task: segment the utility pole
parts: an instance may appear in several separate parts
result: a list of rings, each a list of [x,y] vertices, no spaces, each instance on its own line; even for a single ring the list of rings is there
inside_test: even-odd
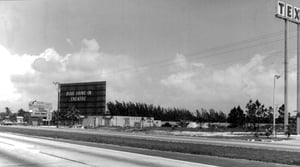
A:
[[[280,77],[280,75],[274,75],[274,80],[273,95],[273,137],[276,137],[275,133],[276,135],[276,129],[275,126],[276,128],[275,124],[276,125],[275,121],[276,123],[275,116],[275,110],[276,112],[275,105],[275,87],[276,79],[279,79]]]
[[[297,26],[297,117],[296,115],[297,120],[296,122],[297,124],[296,129],[297,127],[296,131],[297,135],[300,135],[300,26],[298,23]]]
[[[288,42],[287,44],[288,27],[288,20],[286,19],[283,21],[285,22],[284,25],[284,132],[287,132],[288,124],[288,55],[287,48]]]
[[[58,97],[57,110],[58,116],[57,125],[57,129],[59,127],[59,123],[60,119],[59,121],[60,106],[60,83],[58,82],[53,82],[54,85],[57,86],[57,93]]]

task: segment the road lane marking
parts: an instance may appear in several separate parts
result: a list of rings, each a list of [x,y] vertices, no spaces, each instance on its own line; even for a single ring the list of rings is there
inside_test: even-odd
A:
[[[98,148],[67,143],[43,139],[39,139],[27,137],[23,137],[11,135],[7,134],[6,137],[22,141],[22,140],[30,142],[34,142],[30,144],[36,145],[38,147],[42,147],[39,149],[50,147],[50,148],[54,146],[58,149],[68,150],[72,152],[77,152],[81,154],[89,154],[97,159],[97,156],[107,159],[117,161],[128,164],[132,163],[133,165],[142,166],[173,166],[171,164],[175,165],[176,164],[182,164],[179,166],[193,167],[191,166],[212,167],[216,167],[214,166],[200,163],[196,163],[185,161],[176,160],[154,156],[150,156],[139,154],[131,153],[123,151],[117,151],[108,149]],[[49,151],[45,152],[46,151],[40,151],[40,153],[50,156],[63,159],[74,162],[82,164],[91,166],[91,165],[82,161],[75,160],[71,157],[65,157],[56,154],[56,151],[49,153]],[[64,154],[67,155],[69,154]]]
[[[48,153],[41,151],[40,152],[40,153],[45,155],[53,157],[58,158],[65,160],[70,161],[81,164],[93,167],[98,167],[94,165],[93,165],[80,161],[79,161],[72,159],[60,156],[54,154]]]

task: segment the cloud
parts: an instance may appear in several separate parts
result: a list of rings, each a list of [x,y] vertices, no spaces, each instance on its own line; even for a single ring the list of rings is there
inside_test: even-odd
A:
[[[82,50],[86,50],[88,52],[98,52],[100,48],[96,40],[94,39],[89,40],[85,39],[84,38],[82,42],[83,46]]]
[[[71,46],[73,46],[73,43],[71,39],[70,38],[66,38],[66,42]]]
[[[176,66],[180,68],[185,69],[188,67],[188,63],[185,56],[181,54],[176,54],[176,56],[174,60],[174,64],[176,64]]]
[[[215,68],[196,61],[191,61],[185,56],[181,54],[176,54],[169,68],[161,74],[150,71],[152,67],[144,68],[138,68],[140,64],[129,55],[104,53],[98,43],[95,39],[83,39],[81,47],[77,51],[63,55],[59,53],[53,48],[49,48],[37,55],[24,54],[24,55],[11,54],[6,48],[0,46],[0,70],[1,77],[0,108],[4,108],[8,105],[12,106],[16,110],[21,108],[27,109],[28,102],[32,100],[38,100],[52,102],[55,109],[57,101],[57,92],[53,81],[64,83],[92,81],[107,81],[107,101],[114,100],[136,101],[165,106],[166,107],[174,107],[187,108],[193,110],[201,108],[210,108],[221,109],[227,112],[234,106],[238,105],[245,106],[249,99],[258,99],[267,105],[272,105],[273,83],[273,78],[274,74],[280,74],[282,67],[267,64],[265,60],[268,55],[262,55],[258,54],[252,57],[248,62],[242,63],[235,63],[223,68]],[[295,68],[291,66],[289,78],[290,84],[289,105],[292,111],[295,107]],[[276,81],[276,100],[278,104],[283,104],[283,77]],[[292,57],[290,61],[296,60]]]
[[[46,73],[50,73],[61,72],[63,69],[63,63],[64,59],[62,59],[58,53],[52,48],[48,48],[50,49],[47,49],[36,58],[32,65],[32,68],[37,72]]]
[[[271,102],[273,90],[273,78],[274,74],[278,74],[281,68],[270,66],[264,63],[267,56],[257,54],[251,58],[249,62],[242,64],[233,64],[223,69],[216,69],[212,67],[206,66],[200,62],[189,62],[186,57],[182,55],[178,58],[178,54],[174,59],[174,67],[170,68],[171,73],[166,77],[161,79],[160,84],[165,87],[169,94],[169,99],[172,103],[193,108],[201,108],[199,107],[223,109],[229,110],[233,106],[238,105],[245,106],[249,99],[258,99],[267,105],[271,105]],[[277,80],[277,102],[281,104],[283,103],[283,96],[282,92],[283,88],[283,84],[282,80]],[[293,80],[293,73],[292,71],[289,80]],[[178,68],[178,71],[174,72],[174,68]],[[290,86],[293,87],[294,83],[290,83]],[[292,103],[290,108],[294,108]],[[177,98],[178,94],[181,98]]]
[[[17,93],[17,91],[13,85],[12,81],[10,79],[11,75],[22,75],[26,73],[27,72],[31,72],[32,70],[30,65],[34,60],[34,58],[27,55],[22,55],[22,56],[11,54],[7,49],[0,45],[0,60],[1,58],[0,65],[1,86],[0,97],[0,101],[11,101],[20,98],[20,94]]]
[[[38,55],[12,55],[3,47],[0,48],[1,55],[5,55],[5,58],[1,57],[2,65],[6,65],[0,67],[2,72],[5,71],[5,85],[1,84],[2,88],[3,89],[8,91],[4,94],[2,90],[0,96],[0,102],[7,97],[4,96],[8,94],[13,97],[9,100],[16,102],[8,104],[15,104],[15,110],[22,106],[26,109],[27,105],[30,100],[39,100],[51,102],[56,105],[57,99],[57,94],[56,89],[53,83],[55,81],[63,83],[93,81],[102,81],[104,80],[108,82],[107,92],[108,100],[122,99],[125,100],[134,99],[139,87],[139,71],[129,70],[124,72],[124,69],[135,69],[135,61],[130,58],[129,56],[120,54],[112,54],[101,52],[98,42],[94,39],[82,39],[82,47],[76,52],[63,55],[59,54],[54,48],[49,48],[40,54]],[[16,103],[20,103],[19,99],[22,99],[22,105]]]
[[[21,28],[21,24],[22,24],[21,20],[18,16],[18,9],[9,5],[1,5],[0,8],[0,37],[1,35],[0,43],[4,43],[7,47],[11,47],[15,42],[17,40],[16,35],[20,30]]]

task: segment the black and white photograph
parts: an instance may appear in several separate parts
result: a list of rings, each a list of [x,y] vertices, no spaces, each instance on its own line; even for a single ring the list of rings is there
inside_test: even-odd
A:
[[[285,167],[300,166],[300,0],[294,0],[0,0],[0,167]]]

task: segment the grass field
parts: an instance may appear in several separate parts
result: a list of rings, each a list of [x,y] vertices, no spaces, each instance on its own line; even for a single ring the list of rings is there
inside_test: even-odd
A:
[[[220,146],[204,144],[183,143],[162,141],[153,140],[141,139],[126,137],[113,137],[108,135],[94,134],[89,134],[77,132],[65,132],[37,129],[30,129],[14,127],[7,127],[1,126],[0,131],[5,132],[11,132],[37,136],[75,140],[90,142],[102,143],[134,147],[150,149],[157,150],[178,152],[196,154],[216,156],[232,158],[244,159],[278,163],[296,165],[300,165],[300,152],[279,151],[259,149],[249,148],[245,148],[230,146]]]

